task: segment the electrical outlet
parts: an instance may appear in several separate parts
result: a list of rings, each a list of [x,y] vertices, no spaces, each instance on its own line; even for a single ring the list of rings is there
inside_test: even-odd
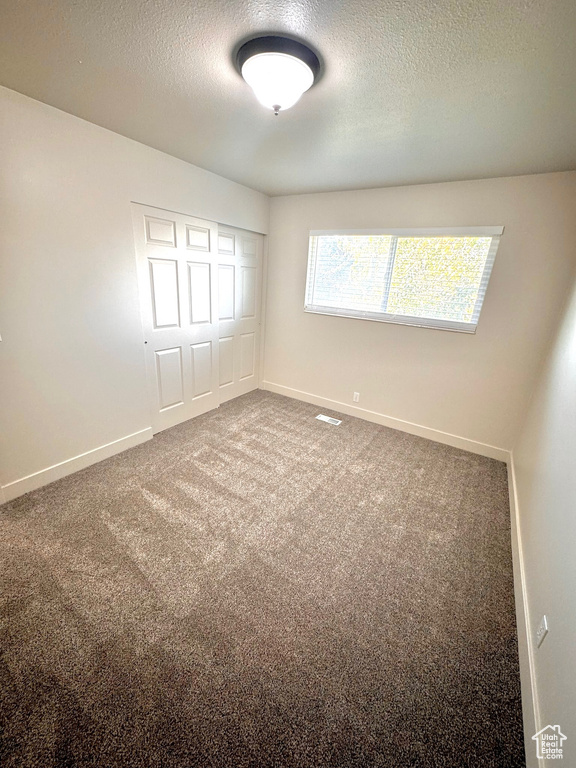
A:
[[[541,620],[536,630],[536,635],[537,647],[540,647],[545,637],[548,633],[548,623],[546,615],[543,615]]]
[[[353,402],[359,402],[360,394],[359,392],[354,392],[353,395]]]

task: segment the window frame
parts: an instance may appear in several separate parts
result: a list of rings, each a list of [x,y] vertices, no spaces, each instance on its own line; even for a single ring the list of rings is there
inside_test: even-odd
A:
[[[304,311],[308,313],[335,316],[443,330],[472,334],[476,333],[480,312],[484,302],[485,296],[501,237],[504,232],[504,226],[477,226],[471,227],[399,228],[310,230]],[[313,259],[313,237],[340,236],[389,236],[393,238],[404,237],[491,237],[491,242],[480,282],[473,314],[473,322],[464,322],[360,310],[343,309],[313,304],[308,302],[308,297],[313,295],[317,260],[315,254]],[[388,297],[394,264],[397,241],[392,246],[394,250],[386,274],[385,296]]]

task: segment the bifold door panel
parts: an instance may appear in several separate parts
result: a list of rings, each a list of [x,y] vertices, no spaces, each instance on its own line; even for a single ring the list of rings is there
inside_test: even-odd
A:
[[[262,237],[250,232],[220,226],[218,239],[219,261],[218,275],[220,359],[221,369],[219,380],[220,384],[220,401],[223,402],[257,388],[260,335],[261,257]]]
[[[218,228],[218,224],[133,203],[133,218],[146,357],[149,396],[153,431],[157,432],[217,407],[219,403],[257,387],[258,378],[261,253],[262,236],[240,230]]]

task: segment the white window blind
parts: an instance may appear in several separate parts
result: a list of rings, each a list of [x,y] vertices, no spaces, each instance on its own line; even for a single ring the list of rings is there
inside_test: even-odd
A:
[[[312,312],[475,333],[476,328],[503,227],[478,227],[476,228],[395,230],[377,231],[371,230],[311,231],[310,236],[305,311]]]

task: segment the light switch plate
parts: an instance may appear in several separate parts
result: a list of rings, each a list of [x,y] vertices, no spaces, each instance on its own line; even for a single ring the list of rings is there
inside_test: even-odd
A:
[[[543,615],[541,620],[536,630],[537,647],[540,647],[545,637],[548,633],[548,621],[546,615]]]

